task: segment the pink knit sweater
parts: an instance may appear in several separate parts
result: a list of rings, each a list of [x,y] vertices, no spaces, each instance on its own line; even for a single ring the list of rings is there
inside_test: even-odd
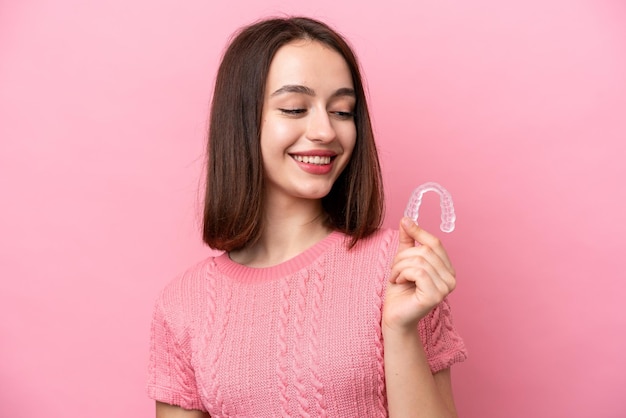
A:
[[[362,240],[352,250],[347,250],[345,235],[336,232],[293,259],[270,268],[251,268],[232,262],[226,254],[210,258],[195,266],[165,288],[157,302],[153,318],[148,386],[149,396],[156,400],[190,409],[208,411],[212,417],[382,417],[387,415],[384,381],[381,311],[390,265],[397,247],[398,231],[381,230],[372,236]],[[454,329],[448,303],[444,301],[419,323],[419,330],[431,368],[434,373],[466,358],[464,343]]]

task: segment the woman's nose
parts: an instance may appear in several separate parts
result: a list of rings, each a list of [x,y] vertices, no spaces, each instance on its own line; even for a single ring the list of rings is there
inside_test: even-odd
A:
[[[307,127],[306,137],[311,141],[318,142],[329,142],[335,139],[336,133],[329,115],[325,110],[319,110],[317,109],[311,112]]]

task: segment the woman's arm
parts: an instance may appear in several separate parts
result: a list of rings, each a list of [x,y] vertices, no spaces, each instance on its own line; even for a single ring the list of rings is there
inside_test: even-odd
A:
[[[411,333],[397,332],[388,328],[383,330],[384,340],[384,353],[385,373],[389,413],[390,418],[407,417],[457,417],[452,391],[450,369],[445,369],[432,375],[420,338],[417,331]]]
[[[210,418],[209,414],[202,411],[196,410],[186,410],[177,406],[172,405],[156,401],[156,418]]]
[[[382,328],[384,343],[384,362],[389,414],[391,418],[408,417],[448,418],[457,416],[452,394],[450,373],[449,369],[433,375],[418,330],[418,323],[456,287],[455,273],[447,254],[440,241],[434,236],[423,230],[408,218],[403,218],[400,228],[398,251],[394,260],[386,293],[383,315]]]

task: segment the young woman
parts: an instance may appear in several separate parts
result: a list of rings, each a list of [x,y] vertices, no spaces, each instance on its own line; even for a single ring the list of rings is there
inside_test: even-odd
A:
[[[466,358],[465,346],[453,327],[446,297],[455,287],[455,272],[439,240],[404,217],[398,231],[382,229],[383,197],[380,169],[358,64],[348,44],[326,24],[307,18],[268,19],[242,29],[227,48],[218,72],[211,110],[203,239],[211,247],[225,252],[200,262],[166,287],[156,303],[153,324],[148,392],[157,402],[157,417],[376,417],[455,417],[456,412],[451,389],[450,365]]]

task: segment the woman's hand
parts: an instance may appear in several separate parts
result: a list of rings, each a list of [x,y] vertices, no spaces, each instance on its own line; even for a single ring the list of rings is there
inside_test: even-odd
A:
[[[456,283],[455,272],[444,248],[439,239],[418,226],[409,217],[404,217],[401,222],[399,230],[399,241],[397,253],[393,263],[383,311],[383,326],[398,331],[414,331],[420,319],[424,317],[450,293],[454,290]]]

